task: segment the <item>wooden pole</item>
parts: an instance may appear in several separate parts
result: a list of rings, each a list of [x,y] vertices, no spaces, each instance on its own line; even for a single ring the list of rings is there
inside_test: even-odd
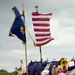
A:
[[[26,63],[26,67],[25,67],[27,75],[28,75],[28,69],[27,62],[28,64],[27,57],[27,45],[25,43],[25,57]]]
[[[42,55],[41,46],[39,47],[40,51],[40,58],[41,64],[43,62],[42,57]]]
[[[40,60],[42,63],[42,54],[41,47],[39,47],[40,51]],[[37,5],[35,6],[36,12],[38,12],[38,6]]]
[[[28,67],[27,62],[28,64],[27,55],[27,44],[25,44],[25,55],[26,67],[25,67],[27,75],[28,75]],[[24,14],[25,13],[24,8],[24,3],[23,1],[22,8],[22,14]],[[25,15],[24,17],[24,26],[25,24]],[[26,27],[25,29],[25,36],[26,34]],[[25,37],[25,39],[26,39],[26,38]]]

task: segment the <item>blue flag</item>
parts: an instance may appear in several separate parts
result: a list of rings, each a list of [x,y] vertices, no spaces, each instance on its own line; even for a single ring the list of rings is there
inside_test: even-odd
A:
[[[23,15],[23,19],[24,18],[24,14],[22,15],[20,15],[20,14],[17,8],[15,6],[11,9],[14,11],[15,15],[16,16],[12,26],[10,30],[9,35],[10,36],[16,35],[21,41],[22,39],[22,43],[25,44],[26,42],[25,27],[24,24],[24,19],[23,20],[22,17]]]

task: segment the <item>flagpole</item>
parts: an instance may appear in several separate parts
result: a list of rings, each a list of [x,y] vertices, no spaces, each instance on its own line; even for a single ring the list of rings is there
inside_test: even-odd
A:
[[[42,59],[42,55],[41,46],[39,47],[40,51],[40,57],[41,65],[43,60]],[[37,5],[35,6],[36,12],[38,12],[38,6]]]
[[[25,57],[26,63],[26,67],[25,67],[27,75],[28,75],[28,69],[27,62],[28,64],[27,55],[27,44],[25,44]],[[24,14],[25,13],[24,8],[24,3],[23,1],[22,8],[22,14]],[[25,24],[25,15],[24,17],[24,26]],[[26,34],[26,29],[25,31],[25,36]]]
[[[39,47],[40,51],[40,58],[41,64],[43,62],[42,57],[42,53],[41,46]]]
[[[28,64],[27,57],[27,45],[25,43],[25,55],[26,63],[26,67],[25,67],[27,75],[28,75],[28,69],[27,62]]]

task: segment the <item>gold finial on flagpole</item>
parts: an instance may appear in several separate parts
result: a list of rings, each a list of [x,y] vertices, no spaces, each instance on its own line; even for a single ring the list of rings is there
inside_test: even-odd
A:
[[[38,6],[37,5],[35,6],[36,12],[38,12]]]
[[[24,1],[21,6],[22,6],[22,13],[23,15],[25,11],[24,10]]]

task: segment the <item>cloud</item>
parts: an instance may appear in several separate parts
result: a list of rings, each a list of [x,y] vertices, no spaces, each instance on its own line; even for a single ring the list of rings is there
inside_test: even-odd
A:
[[[36,5],[38,5],[39,6],[38,11],[41,13],[50,13],[51,11],[52,15],[50,22],[51,35],[54,39],[54,40],[42,47],[42,56],[45,61],[48,58],[51,62],[51,59],[52,61],[55,56],[58,61],[61,57],[65,56],[64,57],[71,59],[70,58],[74,56],[75,50],[75,45],[74,47],[75,41],[75,11],[74,9],[75,5],[75,1],[73,0],[69,1],[71,0],[65,0],[67,1],[61,0],[62,1],[58,0],[55,1],[55,0],[50,1],[52,0],[43,1],[45,0],[40,0],[34,1],[36,0],[30,1],[31,0],[26,0],[24,1],[25,17],[25,24],[29,32],[33,39],[34,41],[35,39],[35,37],[33,29],[32,21],[32,17],[31,13],[35,11],[36,11],[35,6]],[[21,13],[22,7],[21,5],[23,1],[19,0],[14,1],[12,0],[8,0],[4,1],[2,0],[0,3],[0,10],[1,8],[0,15],[0,35],[1,33],[0,38],[0,54],[1,52],[0,57],[0,69],[7,69],[5,70],[11,71],[15,70],[16,65],[17,66],[20,66],[20,59],[24,59],[23,60],[25,63],[24,51],[25,47],[26,46],[22,45],[21,39],[20,41],[16,36],[11,38],[11,37],[8,36],[9,32],[10,29],[14,20],[15,16],[13,12],[12,13],[11,9],[15,4],[16,6],[19,10]],[[32,40],[27,31],[26,30],[27,47],[28,58],[28,62],[32,60],[33,60],[33,61],[37,59],[38,60],[40,60],[40,54],[39,49],[38,47],[34,47]]]

